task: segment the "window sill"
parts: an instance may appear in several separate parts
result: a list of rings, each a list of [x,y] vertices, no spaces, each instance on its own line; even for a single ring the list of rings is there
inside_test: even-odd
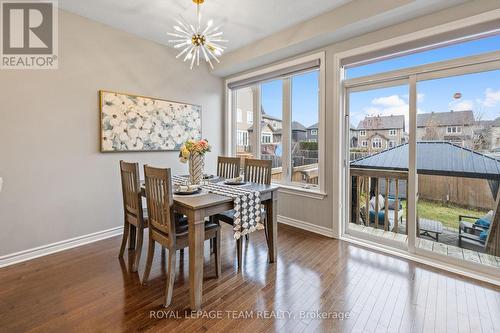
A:
[[[279,193],[281,193],[305,197],[319,200],[323,200],[327,195],[327,193],[323,192],[322,192],[318,189],[313,189],[303,188],[296,186],[288,184],[276,183],[272,183],[274,184],[278,186],[279,186]]]

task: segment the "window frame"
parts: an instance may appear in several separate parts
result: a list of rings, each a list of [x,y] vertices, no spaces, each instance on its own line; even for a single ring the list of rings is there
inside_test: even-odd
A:
[[[261,143],[264,144],[269,144],[273,143],[273,135],[270,133],[261,133]],[[269,138],[269,142],[265,141],[264,142],[264,137]]]
[[[359,136],[364,136],[362,137],[366,136],[366,130],[360,130],[359,132]]]
[[[397,130],[395,129],[389,129],[389,136],[397,136]]]
[[[225,145],[225,153],[229,155],[234,155],[236,151],[236,117],[234,114],[236,111],[236,93],[237,89],[230,89],[228,86],[230,83],[289,68],[316,60],[319,60],[318,76],[319,83],[318,104],[319,108],[318,113],[318,136],[317,141],[319,146],[318,157],[318,188],[310,188],[304,184],[291,182],[290,172],[291,174],[291,149],[287,146],[291,143],[291,76],[280,77],[274,79],[283,79],[283,110],[282,133],[290,133],[282,136],[283,152],[282,158],[283,172],[283,181],[279,183],[280,186],[287,189],[287,193],[310,197],[316,199],[323,199],[327,194],[325,191],[325,135],[326,122],[325,101],[326,97],[325,82],[326,77],[325,66],[325,52],[323,51],[273,65],[230,78],[225,80],[226,100],[226,119],[225,130],[226,134]],[[254,106],[254,123],[259,124],[262,118],[260,111],[261,102],[259,93],[258,99],[260,103]],[[261,149],[260,148],[261,140],[255,140],[259,142],[255,149],[256,158],[260,158]],[[260,128],[258,128],[255,134],[256,139],[261,137]],[[259,87],[262,82],[252,87]],[[293,76],[301,73],[294,73]]]

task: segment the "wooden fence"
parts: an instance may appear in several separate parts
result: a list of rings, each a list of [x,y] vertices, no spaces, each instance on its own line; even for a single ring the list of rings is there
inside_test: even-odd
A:
[[[481,179],[465,178],[441,176],[423,175],[418,176],[419,185],[418,190],[420,198],[430,200],[442,202],[447,202],[467,207],[488,209],[492,209],[496,206],[487,180]]]

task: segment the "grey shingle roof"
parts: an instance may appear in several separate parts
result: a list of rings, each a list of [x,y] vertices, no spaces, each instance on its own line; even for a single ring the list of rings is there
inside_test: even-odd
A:
[[[423,174],[449,176],[500,180],[500,160],[485,155],[453,144],[449,142],[437,141],[422,141],[417,143],[417,173]],[[378,169],[397,170],[404,171],[408,170],[408,144],[404,144],[351,162],[351,167],[358,168]]]
[[[475,123],[474,114],[470,109],[466,111],[459,111],[441,112],[437,113],[435,112],[429,113],[417,114],[417,127],[423,127],[428,126],[430,122],[431,122],[438,126],[457,125],[472,125]]]
[[[371,130],[376,129],[404,129],[404,115],[392,115],[390,116],[383,116],[365,117],[365,119],[360,121],[357,128],[358,130],[363,129]]]
[[[318,129],[319,123],[316,123],[312,125],[306,128],[309,130],[312,129]]]
[[[291,127],[292,131],[305,131],[307,130],[305,126],[300,123],[296,121],[292,121]]]

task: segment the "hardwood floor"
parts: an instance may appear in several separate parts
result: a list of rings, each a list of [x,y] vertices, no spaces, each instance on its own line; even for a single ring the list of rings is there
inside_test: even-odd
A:
[[[188,253],[178,261],[172,304],[168,309],[162,306],[165,284],[165,258],[158,247],[148,285],[144,286],[139,282],[145,267],[143,259],[136,274],[127,270],[133,262],[126,257],[121,262],[118,258],[120,236],[6,268],[0,270],[0,332],[66,332],[77,331],[106,332],[133,331],[198,332],[275,332],[386,332],[500,332],[500,288],[342,242],[318,236],[280,225],[278,236],[278,263],[272,264],[267,263],[267,249],[263,232],[251,234],[250,244],[244,243],[244,262],[242,272],[237,272],[235,244],[229,226],[223,226],[222,257],[222,277],[214,279],[214,257],[209,255],[208,242],[205,247],[205,273],[202,312],[193,314],[188,311]],[[320,320],[313,317],[319,314],[329,318]],[[349,317],[342,320],[337,317],[342,315]]]

